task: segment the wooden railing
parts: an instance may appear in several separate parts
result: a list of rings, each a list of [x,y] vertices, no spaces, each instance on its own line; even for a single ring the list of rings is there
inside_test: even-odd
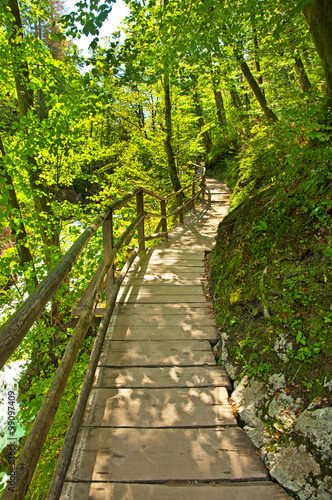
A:
[[[201,194],[203,201],[206,191],[204,167],[203,172],[191,184],[168,196],[163,197],[144,188],[138,187],[108,206],[80,236],[49,274],[0,330],[0,370],[19,345],[33,324],[42,313],[46,305],[58,290],[89,241],[101,226],[103,231],[103,259],[77,306],[73,309],[73,314],[80,317],[74,329],[50,387],[35,420],[16,465],[15,492],[8,485],[2,496],[2,500],[24,499],[71,372],[77,355],[93,318],[96,314],[103,315],[77,402],[59,458],[47,500],[54,500],[59,498],[74,446],[88,396],[90,391],[109,322],[114,309],[120,287],[130,267],[139,253],[145,249],[145,241],[168,236],[168,218],[177,218],[183,224],[184,212],[190,205],[195,211],[195,200]],[[133,199],[136,198],[136,216],[115,243],[113,239],[113,219],[114,213]],[[133,250],[116,279],[114,279],[114,263],[116,255],[124,245],[128,245],[133,237],[136,228],[138,228],[138,246]],[[160,214],[144,212],[144,195],[157,199],[160,203]],[[155,233],[145,235],[145,218],[160,218]],[[106,308],[97,309],[103,287],[106,292]],[[167,201],[175,197],[178,206],[167,215]],[[185,199],[184,193],[190,189],[192,194]]]

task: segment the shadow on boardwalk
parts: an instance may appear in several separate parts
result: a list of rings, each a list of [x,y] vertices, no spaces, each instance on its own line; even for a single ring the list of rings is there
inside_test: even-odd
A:
[[[149,250],[146,256],[131,274],[120,295],[118,311],[110,323],[96,378],[62,494],[62,499],[129,500],[165,499],[198,500],[284,499],[289,498],[281,488],[269,481],[267,472],[246,435],[237,425],[232,409],[228,403],[229,380],[224,370],[217,366],[211,346],[219,338],[201,287],[204,274],[204,252],[212,247],[219,222],[226,213],[229,194],[225,186],[215,180],[207,180],[213,199],[209,206],[199,207],[196,213],[187,215],[184,225],[177,227],[163,245]]]

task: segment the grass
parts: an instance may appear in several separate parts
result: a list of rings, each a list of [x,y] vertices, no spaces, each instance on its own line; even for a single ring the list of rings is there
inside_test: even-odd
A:
[[[232,364],[236,365],[238,374],[267,378],[274,373],[284,373],[288,385],[295,395],[299,395],[307,402],[318,396],[330,397],[329,383],[332,364],[331,329],[332,323],[331,283],[332,277],[332,240],[331,227],[332,193],[331,157],[330,148],[310,141],[298,144],[295,133],[287,139],[284,135],[286,124],[278,125],[271,128],[256,129],[248,140],[238,147],[236,154],[214,167],[213,174],[225,181],[232,189],[231,210],[220,225],[215,247],[210,258],[212,288],[219,325],[229,336],[229,353]]]

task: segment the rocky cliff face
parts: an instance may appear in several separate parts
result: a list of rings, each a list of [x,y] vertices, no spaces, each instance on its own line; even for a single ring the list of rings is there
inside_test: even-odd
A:
[[[332,489],[332,407],[327,405],[327,399],[318,397],[305,407],[304,401],[299,397],[293,396],[286,384],[285,376],[281,373],[276,373],[272,375],[265,381],[259,378],[245,376],[241,378],[235,378],[236,369],[229,360],[227,345],[228,335],[222,332],[222,339],[216,347],[217,355],[233,381],[234,387],[230,400],[237,415],[239,422],[256,447],[269,470],[271,476],[289,491],[296,494],[300,500],[330,500]]]

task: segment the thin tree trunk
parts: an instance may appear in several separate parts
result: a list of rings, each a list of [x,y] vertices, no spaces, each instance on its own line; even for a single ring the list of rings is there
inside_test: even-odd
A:
[[[172,124],[171,109],[170,86],[168,69],[165,67],[164,82],[165,114],[165,124],[166,132],[165,143],[165,148],[167,156],[171,182],[174,191],[177,191],[181,189],[181,185],[179,180],[177,171],[174,151],[172,145]]]
[[[227,126],[227,121],[225,109],[222,95],[220,91],[213,89],[214,92],[215,104],[216,102],[218,120],[221,126]]]
[[[52,193],[47,191],[46,186],[40,182],[40,170],[34,157],[27,155],[27,161],[29,182],[32,192],[34,206],[39,220],[40,230],[45,249],[45,255],[46,265],[49,265],[54,249],[50,249],[51,245],[59,248],[59,228],[57,222],[53,218],[53,213],[50,205],[50,201],[53,197]],[[33,92],[30,87],[30,79],[28,65],[22,54],[23,31],[20,13],[17,0],[8,0],[8,5],[14,19],[13,23],[8,26],[11,31],[11,35],[9,40],[12,51],[14,64],[13,65],[18,104],[20,117],[26,117],[31,109],[34,109],[34,99]],[[43,212],[47,214],[46,225],[44,216],[39,217]]]
[[[291,87],[291,83],[288,75],[288,71],[287,67],[283,66],[280,71],[281,71],[282,75],[283,75],[286,87],[289,88]]]
[[[230,91],[230,95],[233,106],[238,109],[242,109],[242,104],[239,96],[234,86]]]
[[[179,191],[181,188],[181,186],[177,171],[174,150],[172,144],[172,117],[171,104],[170,87],[169,66],[166,55],[164,62],[164,74],[163,85],[164,89],[165,111],[165,121],[166,135],[164,143],[167,156],[171,182],[174,191]],[[163,6],[165,10],[167,6],[169,1],[169,0],[163,0]],[[180,204],[183,196],[178,196],[178,204]]]
[[[312,63],[310,58],[308,49],[304,49],[303,52],[303,57],[306,64],[308,68],[312,68]]]
[[[195,113],[198,118],[199,123],[202,137],[205,149],[208,155],[211,152],[213,145],[211,137],[208,131],[206,129],[204,132],[205,124],[203,115],[203,111],[199,98],[196,88],[194,86],[193,96],[195,109]],[[192,79],[195,86],[196,83],[195,79],[193,76]]]
[[[262,85],[263,81],[261,74],[261,70],[259,56],[259,48],[257,32],[255,25],[254,14],[253,14],[251,18],[251,20],[253,31],[254,54],[254,59],[255,67],[258,76],[257,79],[259,85]],[[264,92],[262,88],[263,94]]]
[[[249,85],[254,93],[256,98],[260,105],[263,112],[269,123],[273,123],[279,120],[278,119],[271,109],[268,107],[266,99],[256,80],[252,74],[249,68],[242,55],[239,54],[239,52],[235,51],[235,56],[238,61],[242,71]]]
[[[311,87],[311,85],[304,66],[297,46],[297,40],[296,42],[295,31],[293,27],[287,32],[288,38],[288,42],[289,50],[291,54],[294,59],[294,66],[295,70],[298,80],[299,85],[304,93],[308,93]]]
[[[308,93],[311,87],[311,85],[301,58],[298,56],[294,54],[294,64],[295,68],[301,88],[304,93]]]
[[[14,237],[19,258],[20,267],[25,268],[26,264],[30,265],[34,268],[33,258],[30,251],[26,244],[28,238],[17,197],[12,179],[4,163],[5,154],[6,155],[1,136],[0,139],[0,150],[1,154],[0,161],[0,170],[6,181],[7,188],[9,192],[9,205],[15,216],[14,218],[10,217],[9,220],[10,228]],[[38,281],[35,275],[33,279],[35,286],[38,286]],[[18,224],[14,222],[14,219],[18,220]]]

